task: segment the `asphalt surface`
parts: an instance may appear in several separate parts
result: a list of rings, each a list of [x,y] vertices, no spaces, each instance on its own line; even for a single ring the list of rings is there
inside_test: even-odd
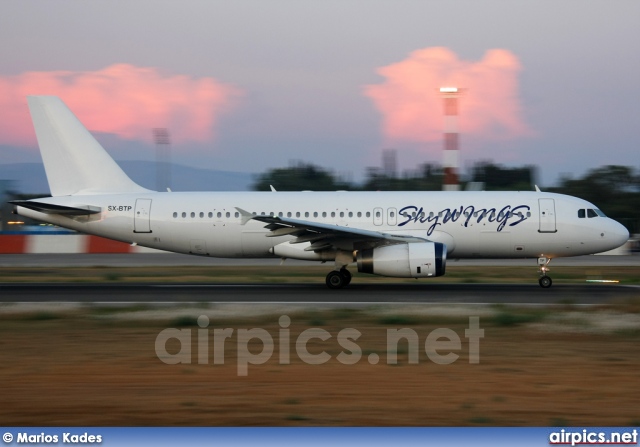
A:
[[[536,259],[499,260],[448,260],[448,269],[459,266],[530,266],[532,270],[532,282],[524,284],[436,284],[424,281],[414,283],[358,284],[356,279],[348,288],[330,291],[323,283],[307,284],[275,284],[271,283],[233,284],[122,284],[104,283],[92,284],[62,283],[0,284],[0,302],[152,302],[275,303],[462,303],[505,304],[581,304],[590,305],[612,303],[640,297],[640,287],[611,284],[555,284],[549,289],[540,288],[536,279]],[[110,266],[117,267],[138,266],[278,266],[280,259],[218,259],[166,253],[147,254],[40,254],[0,255],[0,267],[45,267]],[[589,256],[553,259],[551,266],[636,266],[640,269],[640,255],[628,256]],[[304,261],[287,260],[287,265],[315,265]]]
[[[413,284],[358,284],[354,282],[349,287],[338,290],[330,290],[323,284],[249,284],[245,285],[229,284],[213,285],[175,284],[0,284],[0,302],[20,302],[131,303],[198,302],[223,303],[396,303],[535,304],[565,304],[592,305],[614,303],[640,298],[640,287],[611,284],[559,284],[543,290],[535,281],[530,284],[431,284],[424,282]]]
[[[139,254],[0,254],[0,267],[76,267],[97,266],[120,267],[168,266],[278,266],[281,262],[280,258],[262,259],[239,259],[215,258],[169,253],[143,253]],[[553,259],[550,266],[636,266],[640,268],[640,254],[624,256],[596,255]],[[448,259],[447,266],[453,268],[457,266],[531,266],[535,275],[537,267],[537,259],[466,259],[462,260]],[[319,264],[311,262],[287,259],[285,265],[306,266]]]

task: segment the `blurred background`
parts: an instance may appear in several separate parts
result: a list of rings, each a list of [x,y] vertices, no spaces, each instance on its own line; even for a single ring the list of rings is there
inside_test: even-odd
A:
[[[535,190],[564,193],[583,198],[626,226],[633,236],[621,254],[637,253],[640,228],[640,26],[640,1],[624,0],[506,2],[502,0],[427,2],[423,1],[189,0],[180,2],[96,0],[90,2],[33,0],[0,3],[0,254],[4,254],[1,316],[3,419],[8,425],[365,425],[640,425],[637,343],[640,330],[637,263],[611,262],[606,275],[625,276],[624,295],[591,307],[580,303],[599,286],[570,285],[579,291],[547,306],[420,304],[412,306],[314,308],[305,302],[290,310],[276,304],[223,307],[205,302],[189,308],[189,295],[176,291],[177,303],[113,305],[119,290],[108,286],[127,276],[131,263],[118,256],[121,270],[91,264],[84,255],[75,267],[65,268],[58,253],[139,253],[140,248],[39,224],[13,215],[9,201],[50,195],[26,101],[26,95],[59,95],[134,181],[149,189],[181,191],[304,190]],[[400,348],[401,365],[370,364],[309,366],[296,362],[284,368],[274,360],[253,370],[247,379],[236,376],[234,339],[224,365],[164,365],[153,352],[156,335],[167,326],[197,330],[196,317],[210,314],[212,326],[241,328],[264,327],[278,334],[278,318],[285,312],[292,316],[292,337],[314,326],[336,333],[346,326],[362,329],[364,354],[388,355],[384,337],[388,328],[413,327],[423,339],[435,327],[449,327],[463,335],[469,315],[481,315],[484,335],[481,365],[469,365],[464,342],[461,362],[436,368],[422,356],[420,365],[408,365],[405,347]],[[18,279],[28,286],[54,276],[55,281],[85,281],[98,278],[99,293],[89,293],[79,302],[21,303],[6,287]],[[54,253],[38,269],[16,260],[15,253]],[[246,272],[253,282],[273,281],[272,265]],[[578,266],[573,277],[602,277],[602,268]],[[33,290],[34,301],[58,297],[45,286]],[[475,282],[486,268],[481,266],[458,281]],[[152,268],[143,281],[156,282],[162,275]],[[418,293],[438,295],[427,283]],[[312,347],[337,354],[335,345]],[[210,282],[209,266],[197,278]],[[511,264],[499,274],[514,277]],[[492,295],[491,283],[481,294]]]
[[[26,95],[59,95],[135,181],[150,189],[231,191],[236,190],[301,189],[428,190],[451,189],[533,189],[536,184],[544,190],[568,193],[588,200],[638,234],[638,146],[640,127],[640,56],[638,47],[640,4],[627,0],[615,5],[602,1],[505,5],[503,1],[427,3],[410,0],[396,2],[340,1],[314,2],[283,0],[270,3],[192,0],[179,5],[143,0],[132,3],[99,1],[87,3],[34,1],[4,3],[0,8],[0,190],[2,197],[1,231],[17,231],[23,224],[13,221],[5,200],[49,194],[26,102]]]

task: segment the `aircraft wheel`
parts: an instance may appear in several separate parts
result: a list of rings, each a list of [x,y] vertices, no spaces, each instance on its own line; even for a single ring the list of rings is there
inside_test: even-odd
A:
[[[345,268],[341,268],[340,272],[343,276],[345,280],[345,286],[350,284],[350,283],[352,279],[352,273]]]
[[[547,288],[551,287],[552,283],[552,279],[548,276],[544,275],[546,276],[542,276],[539,280],[539,283],[542,288]]]
[[[326,283],[329,288],[334,289],[339,289],[343,287],[348,284],[347,278],[339,271],[334,270],[329,273],[326,278]]]

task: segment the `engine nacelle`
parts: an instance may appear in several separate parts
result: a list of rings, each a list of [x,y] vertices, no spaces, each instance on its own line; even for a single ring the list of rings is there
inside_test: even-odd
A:
[[[416,278],[441,276],[445,274],[447,250],[445,244],[430,242],[419,242],[415,243],[399,244],[379,247],[372,249],[359,250],[357,254],[357,263],[359,272],[392,277]]]

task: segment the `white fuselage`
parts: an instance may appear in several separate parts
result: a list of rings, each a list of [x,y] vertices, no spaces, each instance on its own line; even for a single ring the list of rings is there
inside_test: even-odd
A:
[[[307,221],[385,233],[412,236],[446,244],[449,258],[508,258],[577,256],[607,251],[623,244],[628,236],[626,229],[614,220],[602,216],[592,217],[579,217],[579,210],[597,209],[593,204],[577,198],[558,194],[534,192],[229,192],[143,193],[130,194],[86,195],[62,196],[37,200],[73,207],[89,205],[102,208],[100,213],[88,216],[69,216],[49,214],[18,207],[19,214],[82,232],[167,251],[207,256],[236,258],[285,257],[313,260],[327,260],[312,252],[302,250],[309,244],[288,245],[293,236],[267,237],[269,231],[262,222],[251,220],[244,223],[238,208],[252,213],[286,217]]]

